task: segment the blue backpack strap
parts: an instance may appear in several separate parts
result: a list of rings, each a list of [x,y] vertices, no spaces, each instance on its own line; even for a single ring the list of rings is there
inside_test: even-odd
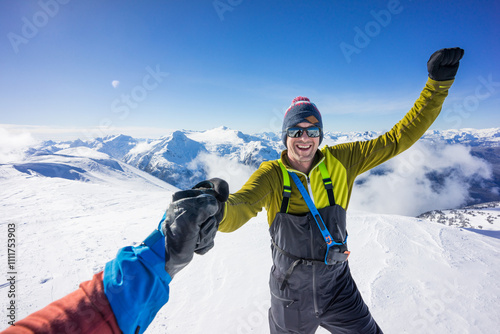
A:
[[[289,172],[293,180],[303,197],[321,232],[326,243],[329,247],[334,244],[336,244],[333,239],[331,235],[326,227],[322,218],[304,186],[297,175],[293,172]]]
[[[344,245],[347,240],[347,236],[343,242],[338,242],[334,241],[323,220],[320,214],[302,183],[297,175],[293,172],[289,172],[293,180],[303,197],[323,237],[327,245],[327,249],[325,259],[325,264],[329,264],[333,261],[344,261],[348,258],[349,253],[342,254],[341,257],[333,257],[336,253],[341,254],[337,252],[330,252],[330,248],[335,245],[340,246]]]
[[[283,190],[283,197],[282,204],[280,210],[281,213],[287,213],[288,211],[291,194],[292,189],[289,176],[288,171],[280,159],[278,161],[282,172],[284,185]],[[336,205],[333,189],[333,183],[331,179],[327,169],[323,161],[318,166],[320,171],[325,189],[326,189],[330,207]]]

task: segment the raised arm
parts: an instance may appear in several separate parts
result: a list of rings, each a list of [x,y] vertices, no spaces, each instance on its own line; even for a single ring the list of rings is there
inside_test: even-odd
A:
[[[440,49],[432,54],[427,64],[429,75],[428,80],[420,96],[406,115],[388,132],[372,140],[345,144],[332,147],[332,153],[343,162],[351,178],[356,176],[384,162],[411,147],[426,131],[432,124],[439,114],[449,89],[453,82],[459,66],[459,62],[464,52],[461,48]]]

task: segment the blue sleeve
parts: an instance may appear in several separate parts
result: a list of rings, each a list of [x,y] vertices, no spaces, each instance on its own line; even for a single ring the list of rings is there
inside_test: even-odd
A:
[[[116,258],[106,264],[103,277],[104,290],[120,328],[125,334],[132,333],[143,333],[152,321],[157,313],[168,300],[169,296],[169,284],[172,278],[165,270],[165,240],[160,231],[156,230],[139,246],[129,246],[119,250]]]

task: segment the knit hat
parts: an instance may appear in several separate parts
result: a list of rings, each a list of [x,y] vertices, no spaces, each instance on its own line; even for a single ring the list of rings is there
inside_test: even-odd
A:
[[[310,100],[306,97],[299,96],[299,97],[294,98],[290,106],[287,110],[284,117],[282,128],[282,140],[286,148],[287,134],[287,129],[293,127],[302,122],[307,122],[313,124],[317,126],[322,130],[323,128],[322,119],[321,115],[318,109],[314,103],[310,102]],[[319,144],[321,144],[323,137],[323,130],[321,132],[319,139]]]

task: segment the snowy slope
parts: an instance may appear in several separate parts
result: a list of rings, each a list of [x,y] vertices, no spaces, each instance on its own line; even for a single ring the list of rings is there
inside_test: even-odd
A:
[[[497,316],[500,292],[499,271],[500,240],[467,231],[399,216],[376,215],[360,212],[350,213],[348,220],[351,252],[350,263],[353,275],[361,292],[373,315],[385,333],[496,333],[500,321]],[[154,322],[152,329],[159,333],[167,325],[168,333],[267,333],[267,310],[269,306],[268,277],[271,264],[270,259],[269,240],[264,217],[259,217],[234,234],[218,234],[216,248],[204,257],[199,257],[173,281],[171,300],[158,317],[167,320]],[[319,329],[317,333],[327,333]]]
[[[19,319],[76,289],[79,283],[102,269],[120,247],[141,242],[157,224],[175,188],[143,172],[94,151],[83,149],[68,149],[56,155],[30,157],[24,161],[0,165],[1,207],[1,242],[5,245],[7,223],[15,223],[17,232],[17,302]],[[351,252],[350,263],[354,278],[374,316],[386,333],[495,333],[500,323],[497,310],[500,303],[500,240],[497,235],[483,235],[475,232],[402,216],[374,214],[352,210],[348,216],[349,243]],[[233,234],[218,234],[215,248],[204,256],[197,256],[187,268],[176,276],[171,285],[171,299],[158,315],[147,333],[267,333],[267,310],[269,306],[268,277],[271,264],[269,238],[265,214],[261,214]],[[0,263],[7,264],[6,253],[1,252]],[[6,308],[1,307],[0,319],[6,319]],[[1,300],[4,304],[7,300],[3,288]],[[21,172],[13,166],[25,165]],[[2,320],[0,330],[8,325]],[[59,166],[63,172],[56,174]]]
[[[20,162],[0,165],[0,208],[1,224],[0,243],[7,247],[7,224],[16,224],[16,268],[17,272],[16,301],[18,318],[23,317],[53,300],[60,298],[78,287],[79,282],[90,279],[93,274],[103,269],[105,263],[116,254],[118,248],[140,241],[147,236],[161,217],[175,188],[146,173],[110,158],[106,155],[86,148],[60,150],[61,155],[35,156]],[[0,257],[3,272],[7,272],[7,255],[5,250]],[[0,302],[4,305],[8,302],[6,287],[2,285]],[[1,319],[5,319],[6,308],[2,307]],[[7,327],[7,321],[1,320],[1,328]]]

